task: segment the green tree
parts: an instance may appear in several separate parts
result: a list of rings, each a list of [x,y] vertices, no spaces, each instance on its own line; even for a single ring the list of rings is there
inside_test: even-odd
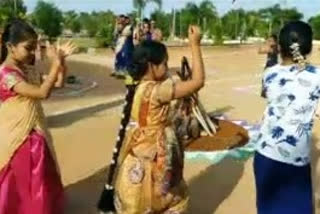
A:
[[[296,8],[282,9],[279,4],[277,4],[271,7],[261,9],[258,11],[245,11],[242,9],[228,11],[222,18],[222,23],[224,35],[232,39],[240,38],[241,41],[245,39],[250,36],[261,36],[266,37],[272,33],[278,33],[283,25],[290,21],[303,19],[303,16]]]
[[[5,24],[9,18],[9,13],[8,8],[6,8],[0,7],[0,28],[4,27]]]
[[[90,13],[92,14],[82,12],[80,15],[79,19],[82,26],[82,29],[86,30],[86,33],[87,31],[89,37],[93,37],[96,36],[97,32],[98,32],[98,28],[96,16],[97,14],[94,12]]]
[[[232,39],[236,39],[241,35],[243,35],[243,31],[245,30],[246,26],[246,12],[242,9],[238,9],[240,10],[232,10],[223,16],[222,21],[224,27],[224,31],[227,37],[231,38]]]
[[[170,34],[170,30],[172,26],[172,14],[170,14],[163,12],[159,10],[155,10],[151,15],[151,19],[155,21],[156,23],[156,27],[160,29],[162,29],[161,30],[163,34],[164,38],[168,38]]]
[[[108,11],[104,12],[94,13],[94,20],[96,20],[97,30],[96,34],[95,35],[96,41],[99,47],[104,47],[108,46],[112,43],[113,37],[114,26],[115,20],[115,16],[112,11]]]
[[[198,7],[195,3],[191,2],[189,2],[179,13],[179,27],[180,33],[182,37],[187,37],[188,33],[188,29],[189,25],[194,24],[200,25],[200,12]]]
[[[213,31],[212,29],[216,22],[218,18],[218,15],[215,7],[211,1],[209,0],[204,0],[198,5],[193,2],[188,2],[185,7],[180,10],[176,12],[176,25],[175,32],[179,32],[179,33],[182,37],[186,37],[188,32],[188,29],[189,25],[194,24],[200,25],[200,26],[204,32],[205,33],[212,33]]]
[[[82,30],[81,25],[81,24],[79,20],[77,19],[76,19],[72,21],[70,28],[73,33],[77,33],[81,32],[81,28]]]
[[[0,26],[3,26],[7,21],[7,20],[15,17],[24,18],[27,10],[26,6],[24,4],[23,0],[14,0],[16,1],[10,0],[0,0]]]
[[[259,12],[261,16],[265,21],[268,25],[268,34],[270,34],[274,31],[278,31],[280,29],[281,25],[281,9],[279,4],[277,4],[272,7],[260,9]]]
[[[246,36],[259,36],[258,29],[259,29],[259,25],[263,23],[258,13],[254,11],[250,11],[246,13],[245,21],[246,23],[246,33],[245,31]]]
[[[73,33],[79,33],[81,30],[81,24],[79,20],[79,15],[74,11],[68,11],[63,14],[64,24],[64,28],[70,29]]]
[[[278,4],[277,4],[272,7],[266,8],[259,10],[259,14],[260,13],[262,18],[268,23],[269,30],[268,34],[274,33],[278,33],[284,24],[288,23],[289,21],[300,20],[303,18],[303,14],[299,12],[296,8],[285,9],[281,9],[280,5]]]
[[[141,18],[143,14],[143,12],[145,8],[148,3],[154,3],[158,5],[159,9],[161,9],[162,5],[162,0],[133,0],[133,4],[134,8],[138,10],[139,18]]]
[[[62,25],[63,21],[63,19],[62,12],[52,3],[48,3],[43,1],[39,1],[32,16],[34,24],[39,28],[43,30],[44,34],[45,34],[51,39],[61,35],[63,27]]]
[[[212,2],[212,1],[209,0],[205,0],[201,2],[198,8],[200,17],[199,23],[203,31],[206,31],[207,29],[211,29],[208,27],[213,24],[214,25],[217,20],[218,14],[216,8]]]
[[[223,44],[224,38],[224,33],[223,29],[222,20],[219,18],[217,18],[215,22],[210,25],[210,32],[209,32],[211,37],[214,39],[215,44],[219,45]]]
[[[316,15],[318,16],[312,17],[309,19],[309,23],[312,27],[313,28],[314,38],[318,40],[320,40],[320,15]]]

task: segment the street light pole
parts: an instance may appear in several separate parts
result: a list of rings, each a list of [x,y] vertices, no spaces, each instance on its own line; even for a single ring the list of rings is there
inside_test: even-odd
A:
[[[240,15],[240,11],[238,7],[237,9],[235,4],[236,0],[233,0],[232,5],[232,9],[234,12],[236,16],[236,22],[234,27],[235,29],[235,37],[237,38],[235,38],[237,41],[239,34],[238,36],[239,27]]]
[[[172,26],[171,33],[172,40],[174,38],[176,33],[175,34],[176,26],[176,11],[174,7],[172,12],[173,12]]]
[[[13,0],[14,6],[14,14],[16,17],[17,13],[16,15],[17,11],[17,4],[16,0]]]

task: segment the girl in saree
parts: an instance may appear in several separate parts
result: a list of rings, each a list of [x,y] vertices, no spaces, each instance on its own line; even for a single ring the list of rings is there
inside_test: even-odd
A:
[[[53,158],[48,147],[49,138],[44,115],[40,100],[49,97],[52,88],[62,86],[63,82],[63,74],[66,69],[64,62],[65,58],[72,53],[75,47],[70,43],[61,44],[58,48],[47,44],[48,56],[51,62],[50,72],[45,80],[39,86],[34,84],[29,80],[27,67],[34,61],[37,44],[37,35],[33,28],[25,22],[21,20],[14,20],[5,27],[2,37],[2,48],[0,74],[0,97],[2,104],[0,110],[0,214],[59,214],[63,213],[64,196],[62,183]]]
[[[119,150],[119,158],[115,154],[112,164],[119,163],[115,181],[115,205],[117,213],[122,214],[142,214],[146,213],[153,214],[167,214],[174,213],[179,214],[186,213],[189,201],[186,184],[183,179],[183,149],[181,144],[177,139],[171,125],[169,116],[170,102],[175,99],[183,98],[201,89],[204,85],[205,76],[200,44],[200,29],[194,25],[189,28],[189,38],[193,61],[193,68],[192,79],[182,82],[175,82],[168,76],[168,54],[165,45],[155,41],[144,41],[136,47],[134,52],[132,77],[140,83],[135,87],[128,87],[127,101],[124,109],[124,113],[120,129],[117,145],[122,145],[118,143],[123,141],[130,115],[135,123],[134,127],[130,128],[125,141],[122,147],[117,146],[114,151],[117,154]],[[107,184],[105,189],[113,189],[113,184]]]

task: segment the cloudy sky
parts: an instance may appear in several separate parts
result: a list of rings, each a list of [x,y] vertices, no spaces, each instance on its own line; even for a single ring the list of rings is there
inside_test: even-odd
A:
[[[316,14],[320,14],[320,0],[237,0],[235,4],[231,4],[232,0],[211,0],[217,8],[219,14],[223,14],[227,11],[234,8],[243,8],[247,10],[260,8],[273,5],[277,3],[280,3],[282,7],[297,7],[300,12],[304,13],[306,19]],[[63,10],[90,11],[96,10],[97,11],[110,9],[118,13],[125,13],[130,11],[133,9],[132,0],[46,0],[46,1],[55,3],[59,8]],[[191,0],[163,0],[163,9],[166,11],[170,11],[174,8],[180,8],[184,6],[184,5]],[[27,6],[29,11],[32,11],[36,4],[38,0],[24,0]],[[146,9],[146,16],[155,9],[155,5],[150,4]],[[198,3],[203,0],[193,0],[193,2]]]

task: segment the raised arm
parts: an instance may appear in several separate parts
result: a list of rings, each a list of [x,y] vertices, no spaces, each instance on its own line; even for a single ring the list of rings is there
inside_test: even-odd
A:
[[[265,44],[260,46],[258,50],[258,53],[261,54],[266,54],[271,53],[273,52],[272,45],[270,41],[271,40],[267,40]]]
[[[258,52],[260,54],[267,54],[272,52],[272,50],[270,46],[268,45],[263,45],[259,47]]]
[[[49,97],[51,90],[54,86],[55,82],[56,82],[59,71],[61,67],[60,63],[57,61],[53,62],[52,63],[49,74],[47,77],[40,86],[35,86],[37,85],[30,84],[24,81],[22,81],[15,85],[13,89],[15,92],[21,95],[33,98],[40,99],[44,99],[48,97]]]
[[[199,27],[195,26],[190,26],[189,29],[189,38],[190,46],[192,54],[192,76],[191,80],[178,82],[176,83],[174,91],[174,99],[177,99],[188,96],[195,92],[196,92],[204,86],[205,80],[205,75],[204,66],[201,49],[200,44],[201,39]]]
[[[55,88],[60,88],[64,87],[64,84],[67,71],[67,67],[64,65],[63,64],[60,68],[60,70],[57,76],[57,79],[54,85]]]

